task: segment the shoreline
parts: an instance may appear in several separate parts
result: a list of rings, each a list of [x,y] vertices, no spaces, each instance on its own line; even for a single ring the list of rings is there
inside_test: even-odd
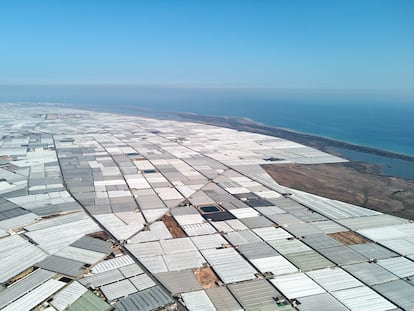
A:
[[[349,150],[395,159],[414,162],[414,156],[380,149],[378,148],[355,144],[339,140],[333,138],[300,132],[291,129],[262,124],[248,118],[244,118],[210,115],[202,115],[188,112],[176,113],[179,117],[187,120],[191,120],[210,125],[214,125],[229,128],[267,135],[282,138],[293,141],[325,151],[330,147],[333,148],[343,148]]]
[[[297,131],[289,128],[279,127],[265,124],[246,117],[240,117],[216,115],[204,115],[192,112],[163,111],[142,107],[128,106],[114,110],[96,110],[90,106],[83,107],[75,104],[69,104],[67,103],[63,106],[68,106],[72,108],[89,111],[112,113],[126,115],[132,114],[138,116],[150,117],[158,119],[172,119],[186,121],[192,121],[209,125],[221,126],[227,128],[272,136],[282,138],[303,144],[330,153],[342,154],[337,150],[328,150],[328,148],[341,148],[354,151],[388,158],[414,162],[414,155],[405,154],[373,147],[352,143],[329,137]]]
[[[315,135],[297,131],[292,129],[273,126],[264,124],[246,117],[238,117],[215,115],[205,115],[189,112],[165,111],[133,106],[121,107],[117,107],[117,109],[95,109],[98,107],[85,106],[69,103],[48,103],[51,105],[62,105],[63,107],[92,112],[97,112],[122,115],[128,115],[170,120],[196,122],[202,124],[217,126],[243,131],[276,137],[296,142],[348,160],[352,162],[363,162],[375,165],[378,169],[378,176],[385,176],[397,177],[409,180],[414,180],[414,171],[410,165],[414,160],[414,156],[351,143],[328,137]]]

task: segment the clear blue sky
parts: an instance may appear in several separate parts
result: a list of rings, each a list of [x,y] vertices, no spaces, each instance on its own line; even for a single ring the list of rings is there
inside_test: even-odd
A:
[[[414,1],[384,0],[302,0],[259,0],[245,1],[241,0],[143,1],[68,0],[64,1],[35,0],[31,1],[1,0],[0,5],[0,84],[45,83],[120,83],[214,86],[343,89],[414,89]]]

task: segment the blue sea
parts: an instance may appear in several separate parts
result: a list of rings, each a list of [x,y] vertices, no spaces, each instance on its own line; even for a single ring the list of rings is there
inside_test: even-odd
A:
[[[142,113],[136,108],[144,108],[155,111],[188,112],[203,114],[246,117],[265,124],[288,128],[298,131],[330,137],[349,142],[378,148],[414,156],[414,93],[392,91],[329,91],[219,88],[142,87],[134,86],[46,86],[0,86],[0,102],[14,101],[71,103],[76,107],[96,110],[132,114]]]
[[[238,88],[205,88],[163,87],[124,85],[115,85],[19,86],[0,86],[0,102],[53,102],[70,104],[74,107],[102,111],[130,114],[142,114],[144,108],[151,112],[192,112],[200,114],[245,117],[264,124],[287,128],[302,132],[329,137],[348,142],[414,156],[414,92],[400,91],[344,91],[294,90]]]

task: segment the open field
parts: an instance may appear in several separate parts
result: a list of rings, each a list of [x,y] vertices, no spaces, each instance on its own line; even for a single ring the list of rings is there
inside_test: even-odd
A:
[[[210,267],[202,267],[204,268],[193,269],[193,272],[198,281],[202,287],[203,289],[207,289],[216,287],[216,283],[218,279],[216,275]]]
[[[303,165],[296,164],[278,165],[265,165],[263,166],[270,175],[280,184],[292,188],[322,196],[332,199],[336,199],[382,212],[410,219],[414,219],[414,181],[393,177],[379,175],[377,167],[371,164],[355,162],[348,163]]]

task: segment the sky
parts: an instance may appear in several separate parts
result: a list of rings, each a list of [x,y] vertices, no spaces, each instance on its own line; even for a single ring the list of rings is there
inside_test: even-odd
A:
[[[311,0],[262,0],[146,1],[69,0],[65,1],[33,0],[1,0],[0,5],[0,84],[125,84],[212,87],[236,87],[304,89],[339,89],[414,90],[414,1],[392,0]]]

